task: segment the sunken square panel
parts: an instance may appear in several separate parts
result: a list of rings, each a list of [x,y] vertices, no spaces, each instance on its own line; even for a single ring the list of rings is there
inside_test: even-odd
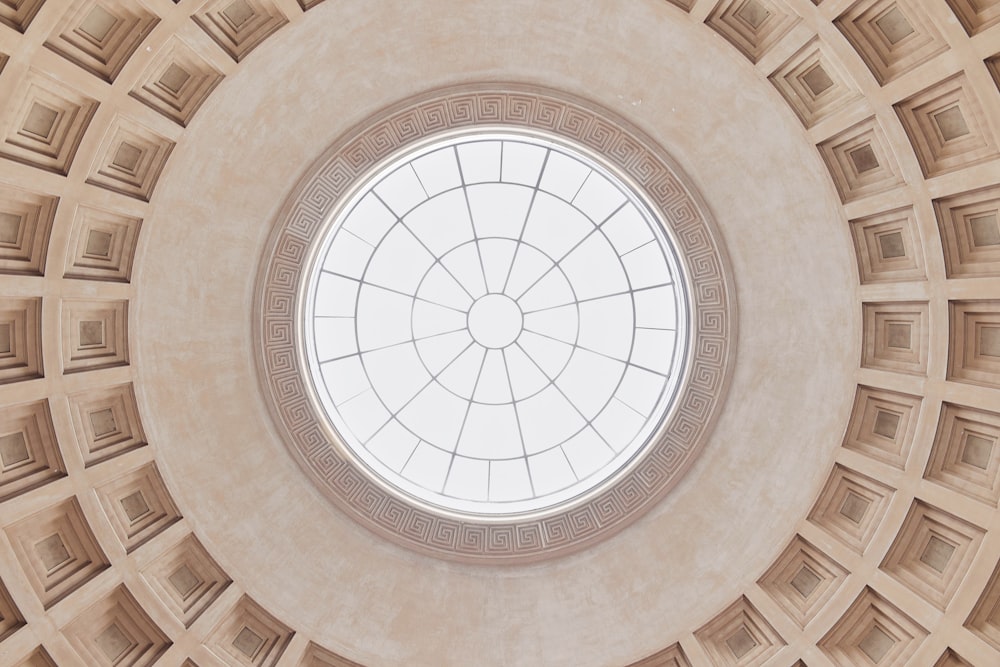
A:
[[[70,278],[119,282],[129,282],[142,219],[120,213],[81,205],[77,210],[69,246],[65,277]]]
[[[800,536],[796,537],[758,583],[803,629],[836,592],[847,577],[847,570]]]
[[[860,93],[848,84],[827,53],[826,46],[815,37],[771,75],[769,79],[806,127],[811,127],[860,97]]]
[[[950,317],[950,335],[948,379],[993,387],[1000,387],[1000,301],[953,301],[949,303]]]
[[[972,36],[993,26],[1000,22],[1000,3],[989,0],[946,0],[946,1],[969,35]]]
[[[866,587],[844,615],[817,645],[838,665],[865,665],[874,664],[880,667],[903,667],[927,635],[927,631],[900,610],[872,590]]]
[[[900,469],[904,469],[914,438],[921,401],[921,397],[871,387],[859,386],[857,392],[843,447],[859,452]]]
[[[239,62],[261,43],[288,22],[272,0],[216,0],[209,3],[200,11],[191,17],[234,61]]]
[[[306,11],[318,5],[325,0],[297,0],[301,8]],[[690,1],[693,3],[693,0]]]
[[[153,664],[171,645],[170,640],[141,607],[123,583],[108,595],[84,611],[63,630],[64,635],[86,664],[104,667],[145,667]]]
[[[834,22],[868,66],[879,84],[883,85],[920,65],[946,50],[948,45],[918,0],[858,0]]]
[[[821,494],[809,515],[808,519],[859,554],[864,554],[887,508],[893,489],[876,480],[838,464],[834,468]]]
[[[209,607],[230,584],[231,580],[221,568],[211,557],[193,534],[189,535],[149,564],[141,573],[160,599],[187,628]]]
[[[925,176],[931,177],[994,159],[998,156],[997,143],[988,125],[983,109],[973,93],[964,73],[959,73],[898,103],[894,107],[909,138]]]
[[[927,370],[929,305],[925,302],[894,302],[890,303],[862,303],[863,328],[864,334],[861,365],[864,367],[925,376]]]
[[[45,46],[87,71],[108,82],[113,82],[127,61],[160,20],[140,4],[123,0],[78,0],[68,9],[59,25],[46,42]]]
[[[968,570],[981,544],[985,531],[948,513],[930,506],[918,500],[914,502],[892,546],[881,564],[882,569],[943,611],[947,607]]]
[[[943,247],[946,272],[949,278],[960,278],[984,276],[1000,276],[1000,186],[989,187],[938,199],[933,202]]]
[[[174,37],[159,52],[130,95],[182,126],[187,126],[194,114],[222,79],[224,75],[216,69],[184,42]]]
[[[45,1],[46,0],[0,0],[0,22],[21,33],[24,33]]]
[[[691,667],[690,663],[679,644],[675,644],[669,647],[630,665],[627,667]],[[307,658],[302,667],[360,667],[360,665],[329,652],[313,644],[307,652]]]
[[[965,623],[965,627],[989,644],[996,650],[1000,651],[1000,564],[998,564],[984,590]]]
[[[97,489],[98,494],[116,534],[127,552],[131,552],[157,535],[180,519],[181,515],[174,503],[155,465],[151,463],[113,480]]]
[[[19,189],[0,184],[0,273],[30,275],[43,275],[52,226],[59,199],[55,197]]]
[[[779,651],[785,642],[752,604],[744,596],[694,634],[712,659],[714,664],[729,667],[755,667],[762,664]]]
[[[76,590],[109,566],[109,562],[97,542],[76,498],[70,498],[8,526],[6,530],[12,546],[29,583],[46,609]]]
[[[18,609],[3,582],[0,582],[0,642],[1,642],[25,625],[25,619]]]
[[[210,650],[226,663],[251,667],[273,667],[278,661],[291,640],[294,632],[267,612],[249,597],[244,596],[213,630],[205,641]]]
[[[948,403],[943,403],[934,442],[924,477],[968,496],[995,506],[1000,504],[1000,413],[985,411]]]
[[[43,376],[41,329],[41,297],[20,298],[0,297],[0,384],[35,379]]]
[[[126,365],[129,361],[128,346],[128,302],[124,300],[64,300],[62,309],[63,373],[73,373]]]
[[[41,169],[64,175],[68,172],[84,134],[98,106],[98,102],[41,73],[31,70],[22,85],[22,89],[16,95],[17,103],[10,105],[4,121],[3,141],[0,145],[0,156]]]
[[[0,409],[0,500],[4,500],[24,493],[66,475],[66,470],[58,445],[48,401],[42,400],[33,402],[7,406]]]
[[[40,645],[36,650],[31,653],[28,657],[15,664],[15,667],[59,667],[45,649]]]
[[[944,653],[934,665],[934,667],[973,667],[973,665],[959,656],[955,651],[949,648]]]
[[[149,201],[156,184],[174,147],[174,142],[129,119],[119,116],[112,121],[110,129],[98,152],[98,161],[93,167],[87,179],[87,183],[145,201]]]
[[[706,20],[707,24],[716,31],[752,62],[756,62],[791,30],[800,19],[779,0],[721,0]]]
[[[829,170],[842,201],[847,202],[890,190],[900,186],[903,182],[884,133],[874,116],[849,128],[818,145],[821,155]]]
[[[146,445],[146,441],[140,421],[133,387],[130,383],[105,387],[97,387],[68,396],[76,434],[84,463],[89,466]]]
[[[904,208],[850,221],[861,284],[925,280],[926,276],[920,237],[912,208]]]

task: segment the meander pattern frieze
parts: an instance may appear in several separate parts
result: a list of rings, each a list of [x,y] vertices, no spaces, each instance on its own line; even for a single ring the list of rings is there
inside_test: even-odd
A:
[[[400,104],[339,140],[307,173],[279,216],[262,264],[258,292],[260,373],[291,450],[327,496],[363,524],[413,549],[461,559],[506,561],[546,557],[589,544],[624,526],[666,493],[693,460],[710,429],[724,396],[735,343],[735,303],[725,255],[708,214],[667,155],[638,131],[581,100],[547,90],[507,84],[471,86],[441,90]],[[409,144],[443,132],[475,126],[490,126],[544,130],[578,143],[600,155],[638,186],[669,228],[688,277],[692,329],[687,381],[680,386],[674,409],[644,453],[600,492],[566,508],[538,516],[516,517],[488,522],[438,513],[410,503],[385,490],[344,453],[321,424],[322,419],[306,385],[296,341],[303,268],[311,246],[338,202],[375,166]]]

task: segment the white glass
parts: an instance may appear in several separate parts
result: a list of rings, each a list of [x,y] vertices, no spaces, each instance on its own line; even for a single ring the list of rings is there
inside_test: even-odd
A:
[[[498,130],[451,134],[405,152],[377,170],[333,215],[309,270],[304,313],[305,354],[315,394],[332,427],[356,459],[388,487],[435,508],[482,517],[544,511],[598,489],[632,462],[666,419],[683,373],[690,329],[684,283],[672,243],[646,203],[624,180],[583,150],[543,134]]]

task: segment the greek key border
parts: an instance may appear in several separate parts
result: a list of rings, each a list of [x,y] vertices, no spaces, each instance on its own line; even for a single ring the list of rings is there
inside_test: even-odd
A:
[[[322,493],[365,527],[402,545],[439,557],[474,562],[517,562],[537,560],[578,549],[622,529],[658,501],[677,482],[706,441],[728,388],[736,341],[736,303],[725,251],[707,208],[668,155],[640,131],[617,116],[579,98],[543,88],[513,84],[476,84],[442,89],[404,101],[345,134],[308,169],[278,215],[260,263],[254,307],[256,361],[271,413],[288,449]],[[563,511],[505,522],[467,520],[435,513],[389,493],[340,452],[320,425],[323,418],[307,392],[305,373],[296,350],[296,318],[306,258],[328,214],[347,191],[376,164],[408,144],[437,133],[477,125],[503,125],[549,131],[590,148],[638,184],[672,231],[688,278],[694,344],[689,355],[687,381],[681,385],[673,413],[655,441],[629,471],[602,492]]]

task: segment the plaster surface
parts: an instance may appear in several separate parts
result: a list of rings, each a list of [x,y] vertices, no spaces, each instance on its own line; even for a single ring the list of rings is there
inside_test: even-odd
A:
[[[851,241],[833,188],[814,147],[775,91],[708,27],[691,23],[666,3],[643,2],[622,13],[611,0],[591,2],[422,3],[339,1],[312,9],[311,20],[290,26],[257,49],[215,92],[184,135],[160,183],[137,260],[134,358],[140,407],[164,477],[184,515],[218,561],[266,608],[327,646],[368,665],[584,665],[627,664],[697,628],[760,575],[788,542],[824,480],[850,411],[856,381],[860,324]],[[586,97],[623,115],[661,142],[701,192],[727,244],[737,288],[740,332],[732,387],[714,434],[691,471],[659,506],[619,535],[582,553],[528,567],[465,566],[416,555],[360,530],[317,492],[287,453],[267,415],[254,368],[250,315],[256,264],[276,213],[300,175],[340,134],[376,110],[428,88],[485,79],[542,84]]]

